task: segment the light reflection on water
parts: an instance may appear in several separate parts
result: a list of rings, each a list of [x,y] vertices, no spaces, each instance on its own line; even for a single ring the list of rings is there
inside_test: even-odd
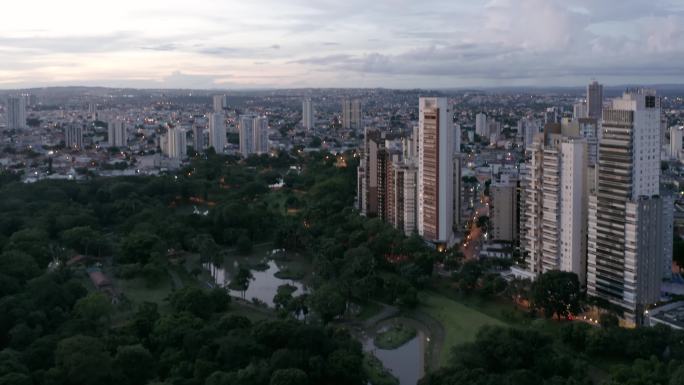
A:
[[[393,375],[399,379],[401,385],[415,385],[424,376],[424,355],[426,343],[425,335],[422,331],[418,331],[417,336],[395,350],[385,350],[377,348],[373,342],[373,338],[369,337],[363,341],[364,349],[365,350],[373,353]]]
[[[261,271],[251,270],[254,279],[250,282],[244,298],[249,301],[256,298],[265,303],[270,307],[274,307],[273,299],[277,292],[278,287],[282,285],[288,284],[298,288],[292,295],[297,296],[308,291],[301,282],[277,278],[273,275],[280,270],[277,264],[274,260],[268,260],[268,270]],[[242,297],[242,292],[228,289],[228,285],[233,277],[237,272],[239,268],[239,262],[235,259],[229,266],[219,266],[212,263],[206,263],[202,265],[210,274],[217,286],[227,288],[232,296]]]

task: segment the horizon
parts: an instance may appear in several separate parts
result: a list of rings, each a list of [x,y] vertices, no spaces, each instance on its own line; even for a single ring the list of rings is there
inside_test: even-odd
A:
[[[84,0],[69,0],[57,3],[39,0],[38,4],[12,3],[5,5],[6,14],[13,15],[0,28],[0,89],[21,89],[71,85],[151,89],[246,89],[344,88],[435,89],[522,87],[581,87],[595,77],[605,84],[667,84],[681,81],[684,71],[680,64],[684,59],[684,7],[673,0],[607,2],[576,0],[562,2],[558,0],[494,0],[476,3],[433,0],[418,5],[405,0],[392,0],[369,3],[356,0],[346,2],[290,0],[286,1],[264,0],[248,4],[202,0],[189,7],[182,0],[137,2],[130,0],[94,7]]]

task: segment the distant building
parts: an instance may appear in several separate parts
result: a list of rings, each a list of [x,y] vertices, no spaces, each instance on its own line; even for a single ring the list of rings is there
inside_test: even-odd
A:
[[[168,157],[172,159],[182,159],[186,157],[187,151],[187,146],[186,131],[181,128],[169,128],[167,132],[162,140],[162,150],[164,154]]]
[[[479,136],[483,138],[489,138],[489,129],[487,123],[487,116],[483,113],[478,113],[476,116],[475,133]]]
[[[216,153],[224,153],[226,144],[226,136],[225,117],[223,113],[211,113],[209,116],[209,147],[213,147]]]
[[[586,102],[582,101],[582,102],[575,103],[573,106],[573,119],[587,118],[588,116],[588,106]]]
[[[125,123],[119,119],[114,119],[108,123],[108,142],[110,147],[128,147],[128,135]]]
[[[310,98],[306,98],[303,102],[302,109],[302,124],[304,128],[308,130],[312,130],[315,125],[314,110],[314,106]]]
[[[201,152],[205,150],[207,146],[207,141],[205,135],[205,131],[203,127],[195,125],[192,130],[193,132],[193,146],[196,152]]]
[[[240,153],[243,157],[247,157],[252,154],[265,154],[269,152],[268,129],[268,118],[264,116],[247,115],[240,117],[239,140]]]
[[[69,124],[64,127],[64,131],[65,147],[71,149],[79,150],[83,148],[83,131],[82,127],[78,124]]]
[[[342,102],[342,127],[345,129],[352,129],[357,130],[361,128],[361,104],[359,99],[344,99]]]
[[[683,131],[684,127],[679,126],[670,127],[670,157],[673,159],[682,159],[682,147]]]
[[[214,95],[213,98],[213,111],[216,113],[222,113],[223,111],[227,106],[227,104],[226,95]]]
[[[8,97],[7,102],[7,108],[6,112],[7,118],[7,129],[24,129],[27,127],[26,102],[24,97]]]
[[[603,101],[603,86],[596,81],[594,81],[587,86],[587,117],[598,119],[602,119]]]

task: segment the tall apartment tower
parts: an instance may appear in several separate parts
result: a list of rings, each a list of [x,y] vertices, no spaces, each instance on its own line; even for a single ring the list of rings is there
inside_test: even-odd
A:
[[[214,95],[213,98],[213,110],[216,114],[217,113],[223,112],[224,109],[227,105],[226,95]]]
[[[269,149],[268,134],[268,119],[264,116],[247,115],[240,118],[240,127],[239,136],[240,152],[243,157],[247,157],[252,154],[263,154],[267,153]]]
[[[70,149],[79,150],[83,148],[83,130],[81,125],[75,124],[69,124],[64,127],[64,133],[65,147]]]
[[[310,98],[306,98],[303,102],[302,107],[302,123],[303,127],[307,130],[312,130],[315,124],[314,115],[314,107],[312,102]]]
[[[24,97],[8,97],[7,102],[7,108],[6,112],[7,120],[7,129],[24,129],[27,127],[26,118],[27,120],[26,111],[26,102]]]
[[[108,142],[110,147],[126,147],[128,144],[128,135],[127,130],[125,124],[122,120],[118,119],[114,119],[108,123]]]
[[[478,113],[476,116],[475,132],[478,136],[483,137],[488,139],[489,137],[489,128],[487,124],[487,116],[483,113]]]
[[[213,147],[216,153],[223,153],[226,145],[226,130],[224,118],[224,113],[211,113],[209,116],[209,147]]]
[[[491,239],[500,241],[513,242],[518,238],[517,203],[517,180],[512,180],[509,178],[502,178],[502,180],[492,183],[490,187],[491,205],[490,209],[491,229]]]
[[[646,305],[659,300],[664,254],[661,235],[667,226],[663,218],[664,205],[660,193],[660,124],[661,112],[660,101],[653,90],[626,91],[623,96],[612,101],[612,107],[603,110],[602,131],[599,142],[597,181],[596,193],[589,196],[589,223],[587,289],[589,295],[602,298],[624,309],[624,320],[641,325]]]
[[[361,128],[361,104],[359,99],[344,99],[342,102],[342,127],[345,129],[352,129],[357,130]]]
[[[435,243],[447,243],[453,235],[452,227],[453,223],[453,126],[451,112],[446,98],[440,97],[421,97],[419,101],[419,118],[418,181],[418,233],[427,241]]]
[[[186,131],[181,128],[169,128],[162,142],[162,150],[165,155],[172,159],[181,159],[185,157],[187,153],[187,146]]]
[[[527,150],[528,160],[522,173],[522,201],[520,238],[528,269],[531,273],[538,274],[553,270],[569,271],[577,274],[581,282],[585,283],[586,269],[587,203],[587,147],[585,139],[564,136],[558,132],[549,132],[548,128],[546,133],[537,136],[534,142]],[[496,200],[492,199],[493,210],[496,211]]]
[[[192,129],[193,133],[193,147],[196,152],[202,152],[206,148],[205,131],[202,126],[195,125]]]
[[[597,119],[601,119],[602,112],[603,108],[603,86],[596,81],[594,81],[587,86],[587,117]]]
[[[684,128],[680,126],[674,126],[670,128],[670,157],[673,159],[681,159],[683,139],[683,133]]]

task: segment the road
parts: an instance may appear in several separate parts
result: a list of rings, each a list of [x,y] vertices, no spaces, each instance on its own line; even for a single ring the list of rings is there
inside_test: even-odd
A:
[[[467,236],[460,245],[460,250],[464,255],[466,260],[476,259],[478,258],[484,236],[481,229],[477,226],[477,218],[480,216],[489,216],[489,197],[482,195],[474,206],[472,214],[469,220],[470,222],[470,229]]]

